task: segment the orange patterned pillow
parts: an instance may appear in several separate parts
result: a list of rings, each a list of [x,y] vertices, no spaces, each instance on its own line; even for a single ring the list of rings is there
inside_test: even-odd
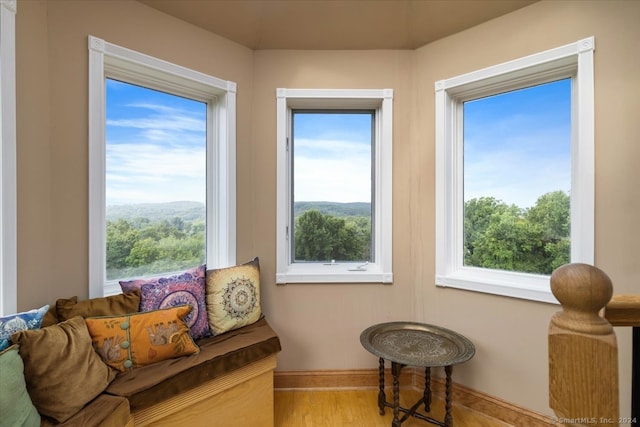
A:
[[[166,309],[116,316],[108,316],[87,318],[86,321],[94,349],[108,365],[121,372],[171,358],[197,353],[199,349],[189,334],[189,328],[183,319],[192,311],[190,305],[183,305]]]

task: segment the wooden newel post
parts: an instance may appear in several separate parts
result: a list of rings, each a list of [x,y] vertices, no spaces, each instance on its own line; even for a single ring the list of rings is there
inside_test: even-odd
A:
[[[619,404],[617,343],[612,325],[598,313],[611,299],[613,291],[611,281],[605,273],[598,268],[585,264],[567,264],[555,270],[551,277],[551,290],[562,306],[562,311],[555,314],[551,320],[549,330],[549,403],[557,417],[557,425],[568,426],[619,426]]]

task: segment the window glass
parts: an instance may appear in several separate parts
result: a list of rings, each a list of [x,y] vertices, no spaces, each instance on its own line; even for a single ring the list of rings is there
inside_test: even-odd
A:
[[[463,102],[464,208],[464,265],[511,271],[549,275],[556,268],[570,261],[571,127],[571,78]]]
[[[177,271],[205,263],[205,234],[207,104],[194,100],[107,78],[106,95],[106,278],[110,280],[151,275]]]
[[[373,173],[372,164],[374,134],[373,129],[374,111],[337,110],[322,111],[304,110],[292,110],[292,121],[292,211],[294,237],[292,241],[294,262],[321,262],[328,263],[344,261],[368,262],[373,260],[372,245],[372,198],[373,190],[372,179]]]

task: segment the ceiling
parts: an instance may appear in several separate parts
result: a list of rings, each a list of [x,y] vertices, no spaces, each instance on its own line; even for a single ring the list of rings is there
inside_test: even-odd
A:
[[[146,5],[236,42],[254,50],[267,49],[413,49],[529,5],[538,0],[138,0]]]

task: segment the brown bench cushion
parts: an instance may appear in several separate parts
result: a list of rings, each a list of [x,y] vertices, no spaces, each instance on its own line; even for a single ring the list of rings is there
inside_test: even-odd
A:
[[[165,399],[195,387],[205,382],[264,358],[281,350],[280,340],[264,317],[253,324],[217,336],[201,339],[196,342],[200,347],[200,353],[174,359],[170,359],[135,369],[118,375],[105,391],[107,393],[128,398],[132,411],[150,406]]]
[[[63,423],[58,423],[46,417],[42,417],[41,427],[48,427],[52,426],[61,427],[121,427],[127,424],[130,413],[128,400],[122,397],[102,394],[89,403],[81,410]]]

